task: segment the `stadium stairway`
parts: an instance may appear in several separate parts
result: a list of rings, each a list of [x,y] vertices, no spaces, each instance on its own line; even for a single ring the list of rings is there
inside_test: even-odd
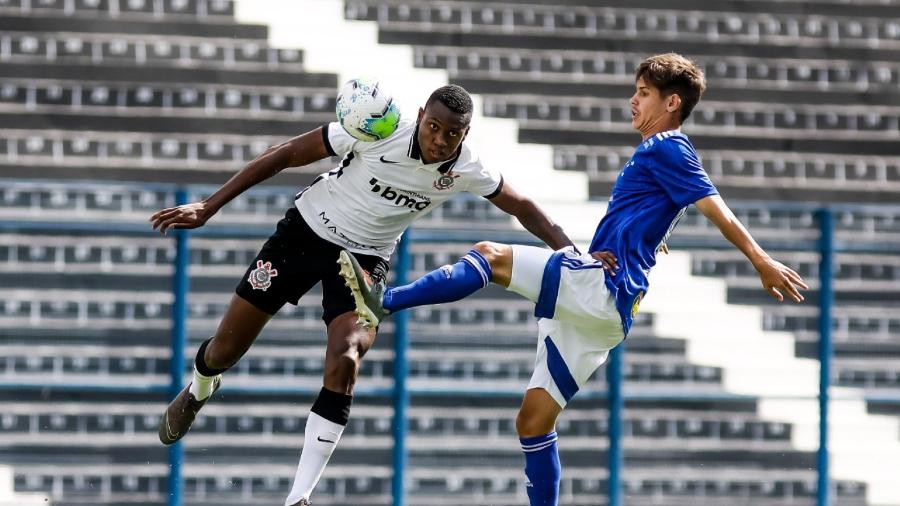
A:
[[[14,488],[13,471],[8,467],[0,466],[0,506],[51,506],[49,499],[46,495],[35,493],[16,493]]]

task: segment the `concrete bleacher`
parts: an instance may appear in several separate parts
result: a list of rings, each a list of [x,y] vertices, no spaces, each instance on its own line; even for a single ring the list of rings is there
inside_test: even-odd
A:
[[[168,356],[165,346],[169,325],[172,244],[168,237],[133,235],[127,239],[108,232],[85,243],[73,227],[88,225],[113,212],[124,227],[171,199],[162,188],[141,200],[139,189],[100,184],[71,186],[50,181],[10,184],[0,199],[0,218],[17,225],[0,236],[0,272],[9,279],[28,274],[31,285],[11,291],[0,312],[1,382],[35,394],[17,395],[19,405],[0,419],[9,451],[41,453],[53,461],[19,466],[19,490],[49,490],[64,504],[155,502],[164,492],[163,449],[155,443],[156,417],[165,397]],[[686,359],[684,340],[655,336],[652,312],[637,318],[623,371],[630,394],[650,394],[662,390],[686,394],[683,401],[628,401],[624,424],[629,457],[640,463],[626,477],[626,492],[637,501],[666,497],[667,504],[687,504],[702,497],[711,504],[724,504],[739,496],[754,504],[776,504],[788,497],[801,504],[813,497],[814,474],[807,469],[813,455],[793,449],[790,423],[760,419],[753,397],[735,397],[723,388],[723,370]],[[287,306],[248,355],[229,374],[223,390],[204,412],[187,442],[186,503],[203,504],[211,498],[223,504],[264,504],[276,500],[286,487],[302,436],[302,406],[321,382],[321,310],[315,297],[308,297],[297,307]],[[410,410],[410,496],[416,504],[446,504],[445,500],[512,505],[524,500],[513,426],[518,397],[449,397],[416,395]],[[492,289],[476,298],[451,305],[420,308],[410,312],[409,386],[415,391],[517,392],[528,380],[533,360],[533,319],[530,304]],[[391,388],[392,354],[378,346],[368,354],[359,379],[360,396],[343,444],[359,457],[337,457],[318,493],[325,504],[389,504],[390,408],[364,392]],[[605,497],[603,458],[606,431],[602,373],[560,421],[564,458],[569,464],[562,495],[572,504],[595,504]],[[201,235],[192,238],[192,293],[189,301],[191,352],[223,313],[227,293],[254,253],[263,232],[221,240]],[[274,191],[262,189],[245,195],[212,227],[271,226],[283,208]],[[425,228],[458,227],[469,216],[480,216],[486,231],[509,224],[496,209],[480,200],[462,198],[429,217]],[[466,243],[415,243],[410,275],[419,275],[465,253]],[[210,461],[254,461],[265,456],[267,465],[250,465],[258,475],[211,474]],[[148,392],[124,398],[86,391],[66,397],[74,383],[94,390],[131,384]],[[841,480],[836,484],[841,504],[863,504],[866,486]],[[297,403],[253,390],[283,391],[286,381],[309,394],[296,396]],[[650,471],[654,466],[679,467],[678,478],[661,479]],[[113,467],[101,461],[118,458],[123,448],[133,448],[131,457]],[[50,405],[39,401],[41,389],[59,389]],[[362,477],[355,470],[360,460],[379,463]],[[97,464],[73,466],[71,455],[80,455]],[[67,454],[54,456],[52,449],[65,439]],[[753,469],[775,465],[778,477]],[[474,436],[479,451],[462,451]],[[705,403],[689,400],[696,394],[716,399]],[[388,322],[380,342],[392,339]],[[484,479],[484,465],[491,465],[491,479]],[[715,473],[706,469],[712,461],[720,462]],[[70,220],[47,225],[67,214]]]
[[[520,140],[554,145],[556,168],[588,171],[591,196],[607,196],[623,159],[633,148],[627,101],[636,64],[645,56],[662,48],[687,53],[705,68],[711,86],[702,105],[687,125],[718,185],[734,198],[815,199],[896,202],[900,180],[893,146],[898,136],[896,81],[900,78],[894,55],[900,26],[890,18],[893,6],[875,3],[837,5],[832,2],[804,3],[801,9],[782,2],[758,2],[751,17],[742,10],[750,5],[678,3],[679,8],[650,0],[641,3],[572,1],[562,5],[539,5],[528,2],[445,2],[438,6],[401,0],[388,2],[357,0],[346,2],[347,18],[378,22],[380,42],[413,45],[415,65],[425,68],[446,68],[451,80],[485,96],[485,115],[520,119]]]
[[[333,118],[335,74],[306,72],[301,50],[270,48],[264,26],[235,23],[232,1],[134,1],[125,2],[13,1],[0,3],[0,132],[0,166],[7,177],[92,178],[154,181],[217,182],[273,143],[321,125]],[[302,170],[283,173],[275,181],[300,185],[331,164],[325,161]]]

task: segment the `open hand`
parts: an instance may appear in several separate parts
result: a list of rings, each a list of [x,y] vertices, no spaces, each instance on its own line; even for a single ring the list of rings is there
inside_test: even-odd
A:
[[[150,221],[154,230],[158,229],[164,236],[169,228],[178,229],[190,229],[197,228],[205,224],[206,222],[215,212],[208,209],[206,203],[202,202],[197,202],[164,209],[156,212],[150,217]]]
[[[615,276],[615,272],[618,268],[617,260],[614,254],[610,251],[599,251],[590,253],[592,257],[603,265],[604,270],[610,273],[611,276]]]
[[[768,259],[757,268],[758,273],[763,286],[772,296],[780,302],[784,300],[784,294],[787,294],[790,298],[796,302],[804,301],[804,297],[800,294],[799,289],[807,289],[809,288],[798,273],[781,263],[772,259]]]

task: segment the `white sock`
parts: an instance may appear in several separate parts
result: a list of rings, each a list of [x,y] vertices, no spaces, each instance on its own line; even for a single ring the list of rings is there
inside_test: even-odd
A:
[[[221,375],[213,376],[204,376],[198,372],[196,366],[193,367],[193,378],[189,388],[190,393],[198,400],[203,400],[210,396],[213,392],[213,388],[214,380]]]
[[[285,502],[285,506],[290,506],[303,498],[308,499],[319,480],[343,432],[345,427],[325,419],[316,413],[310,412],[306,422],[304,443],[291,491]]]

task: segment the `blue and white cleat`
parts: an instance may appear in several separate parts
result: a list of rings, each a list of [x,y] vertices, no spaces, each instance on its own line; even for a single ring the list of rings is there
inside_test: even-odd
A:
[[[383,307],[383,296],[386,284],[382,281],[374,282],[352,254],[343,249],[339,255],[338,263],[340,267],[339,273],[345,280],[345,285],[349,287],[354,298],[355,306],[355,312],[358,318],[357,323],[369,328],[375,328],[390,312]]]

